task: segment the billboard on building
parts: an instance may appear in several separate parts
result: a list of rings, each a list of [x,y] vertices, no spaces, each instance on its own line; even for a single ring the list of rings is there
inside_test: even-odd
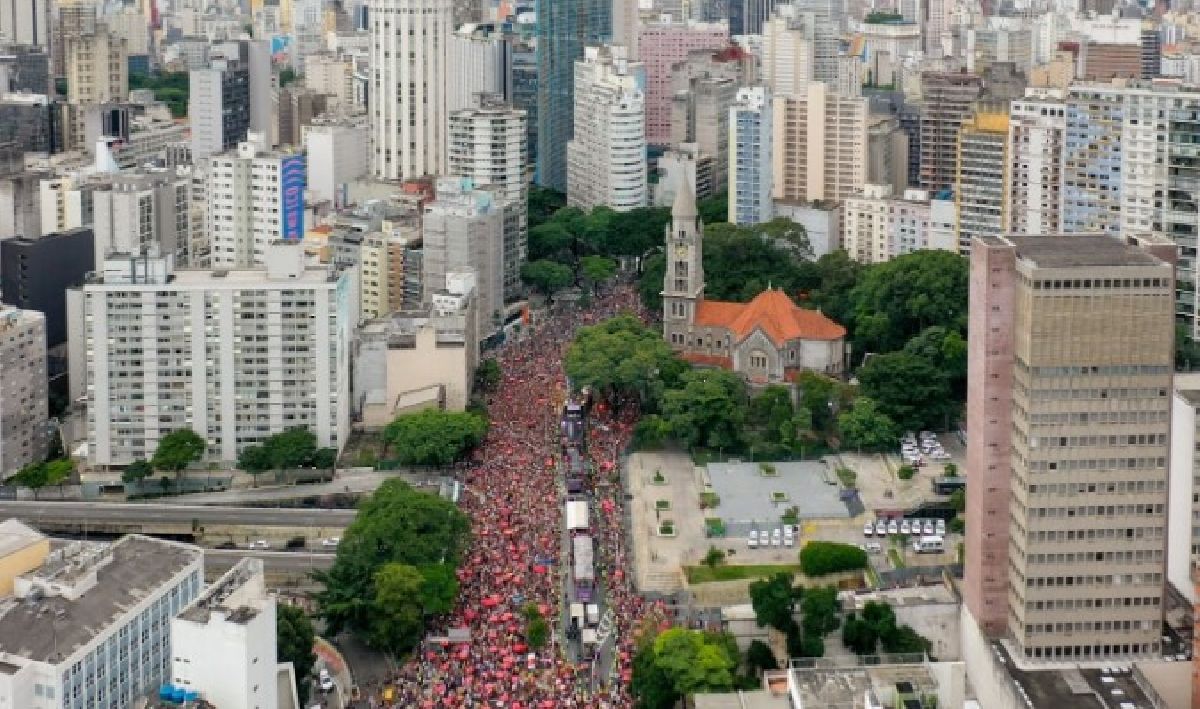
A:
[[[283,221],[282,238],[286,241],[301,241],[304,235],[304,193],[306,182],[306,161],[304,155],[296,155],[283,159],[281,166],[281,212]]]

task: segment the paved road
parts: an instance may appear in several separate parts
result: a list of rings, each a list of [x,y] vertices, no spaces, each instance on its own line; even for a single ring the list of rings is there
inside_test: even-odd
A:
[[[311,553],[304,551],[280,552],[249,550],[227,550],[205,549],[205,567],[215,571],[223,572],[233,566],[244,557],[252,557],[262,559],[267,573],[302,573],[310,571],[327,569],[332,565],[335,555],[331,553]]]
[[[179,506],[198,505],[238,505],[250,502],[268,502],[347,493],[371,493],[389,478],[401,478],[413,485],[433,476],[424,476],[383,471],[366,473],[339,473],[337,479],[331,482],[299,485],[268,485],[255,488],[247,488],[208,493],[192,493],[185,495],[154,499],[154,504]]]
[[[268,527],[313,527],[338,528],[348,526],[357,513],[352,510],[329,510],[223,507],[179,505],[81,502],[56,502],[2,501],[0,505],[0,517],[13,517],[35,523],[42,521],[61,521],[109,523],[141,523],[148,524],[194,520],[200,524],[223,524]]]

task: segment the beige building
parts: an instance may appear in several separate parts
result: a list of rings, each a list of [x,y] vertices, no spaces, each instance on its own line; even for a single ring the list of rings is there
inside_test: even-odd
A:
[[[1138,247],[1101,235],[978,237],[971,247],[967,472],[973,482],[967,487],[964,601],[974,623],[988,636],[1003,639],[1018,663],[1101,661],[1151,656],[1160,652],[1167,541],[1168,427],[1173,366],[1175,245],[1161,240]]]
[[[29,463],[43,460],[47,453],[48,404],[45,317],[42,313],[0,304],[0,478],[12,475]]]
[[[458,274],[451,278],[453,289],[435,294],[428,310],[397,312],[386,318],[368,322],[359,330],[359,350],[355,362],[355,408],[361,425],[369,429],[385,426],[400,414],[431,407],[452,411],[463,411],[468,403],[478,355],[476,312],[471,274]]]
[[[819,200],[841,200],[861,190],[866,182],[866,160],[868,103],[865,98],[847,98],[836,95],[825,83],[813,82],[808,84],[803,95],[795,97],[775,97],[773,122],[773,165],[774,185],[772,195],[776,201],[807,202]]]
[[[981,111],[963,123],[959,136],[954,191],[958,215],[957,224],[960,253],[967,254],[975,237],[1001,234],[1006,223],[1005,210],[1007,199],[1009,161],[1008,157],[1009,125],[1007,113]]]
[[[43,565],[50,552],[50,539],[34,529],[15,519],[8,519],[0,524],[0,597],[10,597],[13,593],[16,579]]]
[[[128,93],[128,53],[126,40],[109,31],[103,24],[98,24],[94,32],[69,39],[66,48],[66,64],[69,102],[73,104],[99,103],[125,100]]]

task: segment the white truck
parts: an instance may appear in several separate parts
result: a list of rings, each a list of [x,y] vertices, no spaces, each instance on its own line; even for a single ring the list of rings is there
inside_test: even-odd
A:
[[[593,628],[599,625],[600,619],[600,612],[598,604],[590,603],[586,607],[586,613],[587,627]]]

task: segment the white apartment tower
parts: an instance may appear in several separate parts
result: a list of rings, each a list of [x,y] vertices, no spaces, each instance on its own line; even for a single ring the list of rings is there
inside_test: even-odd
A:
[[[374,176],[380,179],[408,179],[444,173],[445,160],[446,98],[448,71],[448,48],[453,26],[453,0],[370,0],[367,5],[370,24],[370,84],[368,113],[372,127],[374,151],[372,158]]]
[[[150,459],[161,436],[177,429],[192,429],[208,442],[206,460],[226,464],[236,461],[240,451],[290,427],[304,426],[314,433],[319,447],[342,448],[350,428],[349,356],[357,310],[352,273],[305,266],[301,245],[278,243],[271,246],[263,269],[175,270],[170,257],[132,256],[109,258],[101,275],[68,294],[70,359],[84,362],[88,398],[88,456],[94,466],[126,465],[137,459]]]
[[[917,250],[930,249],[958,251],[955,221],[956,204],[950,199],[942,200],[932,199],[926,190],[908,189],[901,195],[894,194],[892,186],[885,184],[866,184],[862,193],[847,198],[842,205],[842,246],[851,258],[861,263],[880,263]]]
[[[1030,235],[1055,233],[1060,229],[1063,139],[1065,128],[1065,108],[1063,102],[1044,91],[1040,94],[1035,89],[1028,90],[1025,99],[1014,100],[1010,105],[1009,124],[1009,159],[1008,204],[1004,212],[1006,218],[1004,228],[1006,233]]]
[[[762,80],[776,96],[797,95],[803,93],[808,83],[814,80],[816,41],[816,17],[810,13],[797,13],[793,5],[785,5],[777,8],[776,15],[762,25]]]
[[[112,253],[135,254],[150,253],[173,254],[180,264],[192,264],[191,205],[191,180],[189,175],[162,170],[145,173],[123,173],[113,176],[111,181],[92,190],[92,204],[96,270],[101,271],[106,257]]]
[[[42,313],[0,304],[0,476],[8,477],[30,463],[43,460],[47,452],[47,437],[48,407],[45,317]]]
[[[477,106],[480,94],[498,95],[505,98],[512,96],[512,43],[499,32],[492,32],[489,25],[466,24],[448,37],[448,70],[446,90],[446,108],[447,114]]]
[[[728,148],[729,159],[728,218],[731,223],[742,225],[767,222],[773,218],[772,186],[773,181],[772,143],[773,139],[772,118],[773,108],[771,92],[763,86],[738,89],[734,106],[730,108]]]
[[[209,160],[207,189],[208,201],[207,225],[212,248],[211,265],[215,268],[244,268],[264,263],[263,259],[269,245],[278,240],[297,241],[303,237],[304,229],[303,193],[306,179],[306,165],[304,154],[266,150],[262,134],[252,133],[234,152],[215,156]]]
[[[171,621],[172,669],[172,684],[187,691],[195,691],[212,705],[229,709],[262,709],[279,706],[277,674],[278,668],[276,637],[276,599],[268,592],[265,581],[263,560],[254,558],[244,558]]]
[[[368,174],[370,161],[370,131],[365,122],[350,120],[325,122],[322,118],[322,122],[304,128],[304,142],[306,150],[307,186],[311,202],[329,201],[336,210],[348,204],[348,185]]]
[[[640,63],[628,60],[624,47],[586,47],[584,59],[575,63],[574,112],[574,138],[567,144],[568,204],[586,209],[605,205],[619,212],[646,206],[648,199],[645,121],[645,101],[639,78],[644,72]]]
[[[477,107],[454,112],[450,115],[448,169],[451,175],[470,179],[474,184],[498,189],[505,199],[515,205],[519,213],[519,228],[504,245],[504,289],[506,298],[514,298],[521,292],[520,269],[527,252],[527,213],[528,173],[526,113],[500,102],[498,97],[480,96]]]

